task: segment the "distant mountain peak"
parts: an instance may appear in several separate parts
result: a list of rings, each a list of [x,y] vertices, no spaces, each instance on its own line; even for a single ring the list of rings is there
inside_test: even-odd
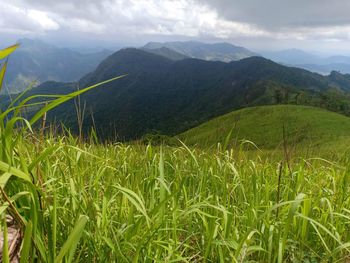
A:
[[[196,41],[187,41],[183,42],[178,41],[174,42],[150,42],[143,47],[143,49],[154,50],[156,49],[167,48],[188,57],[212,61],[220,61],[227,62],[234,61],[242,59],[253,56],[259,55],[243,47],[237,46],[226,42],[214,43],[204,43]]]
[[[23,46],[45,46],[54,47],[54,45],[52,45],[41,40],[36,38],[32,39],[28,38],[22,38],[17,40],[17,43],[21,44]]]
[[[39,39],[22,38],[17,41],[21,46],[12,54],[8,64],[7,73],[5,77],[5,83],[9,88],[9,93],[14,93],[23,90],[34,80],[40,83],[47,81],[76,81],[86,74],[94,70],[101,61],[111,54],[111,52],[105,51],[96,53],[84,54],[72,50],[68,48],[61,48],[45,42]]]
[[[189,57],[181,53],[175,51],[166,47],[161,47],[156,49],[140,48],[143,50],[149,52],[153,54],[159,55],[175,61],[181,60],[189,58]]]
[[[302,68],[321,74],[326,75],[330,74],[333,70],[340,71],[346,73],[350,73],[350,57],[346,56],[336,55],[337,56],[324,57],[298,49],[294,48],[275,52],[263,52],[263,56],[279,63],[282,63],[286,65],[290,65]]]

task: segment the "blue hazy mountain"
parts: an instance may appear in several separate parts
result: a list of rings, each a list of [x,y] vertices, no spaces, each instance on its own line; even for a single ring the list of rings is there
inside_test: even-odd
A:
[[[233,45],[229,43],[217,43],[211,44],[199,42],[191,41],[183,42],[177,41],[179,42],[166,42],[162,43],[158,42],[151,42],[145,45],[142,49],[155,50],[165,48],[172,50],[185,56],[190,58],[194,58],[211,61],[221,61],[226,62],[235,61],[246,58],[259,55],[243,47]]]
[[[19,49],[10,57],[5,82],[7,91],[11,93],[17,92],[25,89],[28,85],[34,81],[36,85],[46,81],[54,81],[67,82],[76,81],[86,74],[94,70],[99,64],[103,60],[110,55],[113,51],[106,50],[90,53],[82,53],[66,48],[59,48],[39,40],[22,39],[17,42],[21,44]]]
[[[350,57],[346,56],[337,56],[323,57],[300,50],[296,49],[288,49],[288,50],[265,52],[260,52],[264,57],[285,65],[295,66],[314,72],[325,75],[329,74],[333,71],[338,71],[344,73],[350,73]]]

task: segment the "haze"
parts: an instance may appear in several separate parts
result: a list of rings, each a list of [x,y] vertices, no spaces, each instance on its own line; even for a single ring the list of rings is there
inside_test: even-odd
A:
[[[64,0],[60,1],[44,0],[0,0],[0,44],[3,46],[24,37],[40,39],[63,46],[78,46],[95,47],[140,46],[150,41],[195,40],[209,42],[226,42],[244,46],[255,51],[264,50],[279,50],[291,48],[299,48],[317,53],[340,54],[350,54],[350,18],[347,12],[350,8],[350,2],[343,0],[338,0],[331,2],[323,0],[296,1],[276,0],[250,0],[246,1],[238,0],[180,0],[176,1],[168,0]]]

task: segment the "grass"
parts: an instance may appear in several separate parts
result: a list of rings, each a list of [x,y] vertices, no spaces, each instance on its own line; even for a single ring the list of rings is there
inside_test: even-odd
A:
[[[289,144],[300,145],[304,148],[309,147],[314,147],[319,148],[319,146],[337,149],[339,147],[332,147],[336,144],[338,146],[344,145],[344,141],[349,143],[350,137],[350,118],[340,114],[313,107],[289,105],[275,105],[273,106],[262,106],[242,109],[219,117],[209,121],[178,136],[183,141],[189,145],[212,146],[219,142],[224,144],[229,133],[232,141],[239,145],[242,140],[248,140],[254,142],[258,147],[268,149],[274,149],[280,147],[283,143],[283,126],[285,126],[285,136]]]
[[[43,190],[45,186],[38,168],[40,162],[55,151],[57,147],[46,148],[34,159],[29,163],[27,156],[23,155],[26,144],[21,144],[25,135],[33,133],[32,126],[42,118],[46,119],[46,113],[57,106],[90,90],[123,77],[119,76],[105,81],[65,95],[47,96],[50,100],[38,103],[32,102],[36,98],[46,96],[42,95],[31,96],[20,102],[18,101],[25,93],[18,96],[0,115],[0,172],[0,186],[2,202],[0,208],[1,226],[0,231],[1,245],[1,262],[12,262],[18,258],[23,262],[32,262],[36,261],[45,262],[73,262],[76,248],[88,219],[84,214],[76,218],[74,226],[67,236],[65,241],[58,250],[57,246],[57,211],[56,202],[49,206],[49,210],[44,209],[48,204],[47,200],[42,198]],[[15,45],[0,51],[0,60],[4,60],[0,67],[0,89],[7,69],[8,56],[20,46]],[[28,120],[21,116],[21,112],[27,107],[36,106],[41,104],[41,108]],[[9,233],[8,221],[16,221],[15,227],[11,222],[11,229],[21,234],[14,236]],[[49,221],[45,217],[45,213],[49,213]]]
[[[55,240],[55,244],[50,249],[63,247],[82,215],[88,220],[82,232],[77,230],[83,237],[71,255],[75,262],[177,262],[245,262],[249,261],[268,262],[321,262],[343,262],[349,255],[349,226],[350,212],[348,159],[339,158],[338,162],[331,163],[322,159],[291,159],[291,172],[285,165],[279,170],[280,160],[263,159],[257,154],[255,158],[247,157],[243,151],[213,151],[191,150],[185,147],[162,147],[117,144],[113,145],[80,144],[73,137],[60,139],[48,138],[43,141],[36,141],[29,137],[19,141],[21,153],[30,164],[47,149],[55,149],[53,153],[42,159],[36,168],[36,173],[40,175],[40,193],[43,212],[43,227],[50,226],[46,241]],[[24,218],[30,207],[22,204],[27,197],[24,192],[18,196],[18,190],[7,192]]]
[[[29,121],[20,117],[21,106],[12,106],[0,115],[0,183],[1,197],[0,210],[1,224],[0,232],[6,241],[8,237],[6,215],[13,217],[22,235],[20,252],[21,262],[343,262],[349,261],[350,239],[349,157],[338,152],[330,161],[301,154],[287,155],[278,153],[274,155],[258,151],[246,151],[232,143],[234,137],[226,136],[223,143],[207,150],[183,145],[176,147],[129,144],[101,144],[92,141],[84,143],[77,137],[32,132],[31,125],[40,120],[47,110],[89,89],[87,88],[73,94],[54,98]],[[2,262],[10,262],[9,248],[5,242],[1,256]],[[339,115],[331,115],[329,121],[337,119]],[[306,116],[324,116],[315,114]]]

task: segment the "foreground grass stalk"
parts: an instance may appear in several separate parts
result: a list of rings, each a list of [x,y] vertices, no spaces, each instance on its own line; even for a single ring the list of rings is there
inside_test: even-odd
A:
[[[51,210],[56,216],[51,216],[52,235],[57,237],[57,246],[62,247],[69,235],[75,228],[71,221],[79,222],[79,214],[86,214],[89,218],[81,235],[82,242],[75,247],[75,259],[81,262],[130,261],[145,261],[219,262],[227,261],[240,262],[252,261],[269,262],[283,262],[291,260],[308,261],[324,259],[341,260],[348,254],[349,226],[350,211],[348,199],[340,204],[337,198],[343,198],[343,194],[332,195],[333,187],[344,180],[339,175],[348,163],[343,161],[336,165],[319,160],[308,160],[308,167],[299,159],[290,160],[298,175],[298,184],[303,185],[303,191],[291,197],[291,189],[295,184],[287,179],[277,182],[281,175],[275,171],[280,158],[264,160],[257,151],[256,157],[245,157],[245,152],[225,151],[216,153],[179,147],[173,148],[136,145],[100,145],[82,144],[68,137],[60,141],[61,145],[52,157],[48,156],[39,163],[43,172],[43,182],[46,187],[45,199],[51,197]],[[57,141],[46,140],[45,147],[56,145]],[[275,202],[280,191],[280,202]],[[343,191],[343,186],[336,191]],[[71,231],[65,230],[68,225]]]
[[[57,144],[51,145],[44,148],[38,147],[37,143],[42,144],[46,139],[43,132],[38,132],[38,137],[33,141],[27,139],[28,136],[37,137],[32,128],[43,116],[42,127],[46,126],[46,115],[48,111],[90,90],[123,77],[119,76],[77,91],[67,95],[56,95],[52,96],[36,95],[27,97],[23,94],[10,103],[7,109],[0,111],[0,187],[2,196],[5,201],[0,208],[0,216],[5,218],[1,223],[0,237],[3,242],[1,250],[1,261],[6,262],[21,255],[21,262],[72,262],[76,257],[75,253],[81,236],[88,221],[88,216],[79,216],[88,212],[80,210],[69,224],[65,224],[65,230],[57,234],[57,210],[56,193],[48,193],[48,187],[51,187],[45,169],[41,165],[57,148]],[[5,214],[12,214],[17,224],[12,227],[16,233],[25,233],[19,240],[20,249],[9,247],[8,229]],[[0,51],[0,60],[7,59],[4,63],[0,65],[0,90],[6,73],[8,56],[20,46],[16,45]],[[36,112],[33,113],[29,121],[21,116],[22,110],[35,105],[43,106]],[[48,101],[31,103],[32,100],[45,98],[49,97]],[[72,226],[73,219],[77,220],[76,224]],[[58,249],[59,253],[55,254]]]

